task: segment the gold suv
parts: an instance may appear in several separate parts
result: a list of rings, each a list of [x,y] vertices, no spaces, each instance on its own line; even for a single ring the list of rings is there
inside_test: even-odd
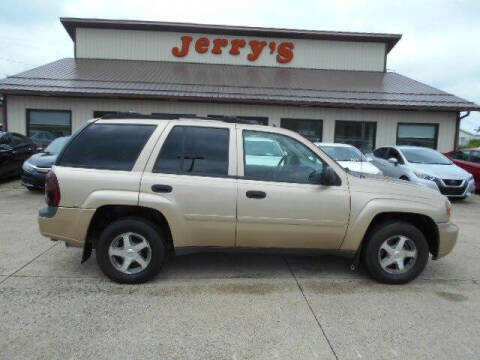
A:
[[[127,119],[94,119],[76,132],[60,154],[46,180],[46,198],[48,206],[40,210],[38,218],[41,234],[54,240],[61,240],[72,246],[84,248],[82,261],[86,261],[94,248],[99,266],[107,276],[117,282],[136,283],[146,281],[158,272],[167,255],[196,251],[233,249],[259,251],[302,251],[306,253],[335,253],[351,257],[353,266],[361,263],[376,280],[387,283],[406,283],[422,273],[431,253],[435,260],[449,253],[456,242],[458,229],[450,220],[451,203],[442,195],[425,187],[385,178],[365,178],[347,172],[315,145],[296,133],[281,128],[199,119],[158,120],[138,117]]]

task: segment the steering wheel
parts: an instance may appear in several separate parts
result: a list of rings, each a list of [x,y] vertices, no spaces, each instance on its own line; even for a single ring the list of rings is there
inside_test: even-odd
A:
[[[286,161],[288,157],[288,155],[283,155],[279,162],[278,161],[277,167],[284,166],[286,163]]]

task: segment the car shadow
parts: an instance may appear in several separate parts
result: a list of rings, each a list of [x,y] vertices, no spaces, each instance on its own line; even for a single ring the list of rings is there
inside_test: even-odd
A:
[[[178,256],[170,258],[163,267],[159,277],[164,278],[260,278],[289,278],[294,277],[298,279],[309,278],[325,278],[352,279],[366,276],[362,269],[354,271],[350,270],[351,260],[336,256],[306,256],[270,255],[257,253],[237,254],[217,252],[213,253],[201,253]]]

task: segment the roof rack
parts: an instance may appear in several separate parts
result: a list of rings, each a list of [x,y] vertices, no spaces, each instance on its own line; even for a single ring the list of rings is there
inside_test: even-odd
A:
[[[113,113],[107,113],[99,118],[103,120],[116,119],[127,119],[131,118],[146,119],[152,119],[171,120],[183,118],[185,119],[208,120],[212,120],[221,121],[229,123],[248,124],[253,124],[251,120],[247,119],[243,119],[235,116],[208,116],[204,117],[193,115],[189,115],[161,114],[152,114],[148,115],[134,112],[117,112]]]

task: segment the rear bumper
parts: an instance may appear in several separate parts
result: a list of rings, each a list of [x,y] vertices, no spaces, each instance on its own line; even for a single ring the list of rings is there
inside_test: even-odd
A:
[[[64,241],[69,245],[75,247],[83,247],[85,242],[89,225],[95,211],[94,209],[81,209],[75,208],[53,207],[48,206],[39,210],[38,221],[40,232],[43,236],[56,240]]]
[[[451,252],[455,245],[458,237],[459,230],[457,226],[450,222],[445,223],[437,223],[439,235],[439,245],[438,254],[433,259],[437,259],[445,256]]]

